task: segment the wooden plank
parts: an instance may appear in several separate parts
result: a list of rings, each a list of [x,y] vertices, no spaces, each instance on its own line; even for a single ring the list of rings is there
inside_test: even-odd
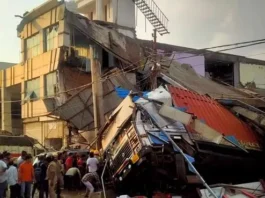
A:
[[[120,109],[113,121],[111,121],[111,123],[109,127],[104,131],[104,137],[102,140],[102,145],[103,149],[106,149],[110,143],[117,134],[117,133],[124,122],[128,120],[128,118],[132,115],[133,109],[130,107],[135,105],[132,101],[131,97],[129,96],[127,96],[123,101],[116,109]]]
[[[179,121],[180,122],[186,125],[189,125],[192,120],[192,115],[188,114],[177,109],[176,108],[165,105],[164,105],[160,108],[159,113],[160,115],[164,116],[173,120]]]
[[[218,132],[214,129],[210,127],[206,124],[197,119],[192,117],[193,116],[189,114],[181,111],[173,107],[163,105],[161,109],[159,110],[159,114],[166,117],[176,121],[178,121],[186,125],[187,126],[189,126],[197,132],[199,133],[205,138],[214,143],[219,144],[223,138],[222,134]]]

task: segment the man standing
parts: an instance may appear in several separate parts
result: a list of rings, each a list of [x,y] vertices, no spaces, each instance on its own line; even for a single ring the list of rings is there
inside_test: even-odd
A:
[[[61,187],[63,184],[63,173],[62,175],[63,171],[63,167],[60,159],[61,158],[61,154],[59,153],[58,153],[54,156],[54,160],[56,164],[56,171],[57,179],[56,190],[57,198],[60,198],[61,196]]]
[[[46,171],[47,169],[44,163],[44,155],[43,157],[42,155],[38,157],[39,162],[38,162],[33,166],[34,168],[35,181],[33,185],[32,196],[33,198],[36,190],[37,188],[39,191],[39,197],[42,198],[43,198],[44,190],[44,180],[46,177]]]
[[[66,171],[71,168],[73,167],[73,154],[71,153],[69,153],[67,158],[65,162],[65,171]]]
[[[19,177],[19,182],[21,182],[21,197],[24,198],[25,196],[25,191],[26,193],[26,198],[30,198],[32,183],[34,179],[34,169],[32,163],[32,157],[29,153],[25,158],[25,161],[20,164],[18,173]]]
[[[4,157],[3,154],[0,154],[0,198],[3,198],[4,196],[5,191],[7,187],[7,174],[6,169],[7,171],[7,165],[3,160]]]
[[[56,196],[56,190],[58,178],[57,175],[57,165],[55,161],[54,162],[54,157],[51,155],[50,154],[47,158],[47,160],[49,164],[47,170],[47,176],[49,192],[50,198],[55,198]]]
[[[19,169],[20,164],[24,161],[26,156],[27,156],[27,152],[25,151],[23,151],[22,150],[21,155],[17,160],[17,166]]]
[[[87,160],[87,164],[88,172],[90,173],[97,172],[98,168],[98,166],[99,162],[97,158],[94,157],[94,153],[92,152],[90,152],[89,156],[90,156]]]
[[[9,152],[5,151],[3,153],[3,160],[7,166],[9,163],[11,154]],[[6,186],[6,189],[4,191],[4,197],[6,197],[6,194],[8,189]],[[6,176],[8,180],[8,178],[7,171],[6,172]]]
[[[41,170],[40,183],[40,187],[39,198],[43,198],[44,196],[44,192],[46,196],[46,198],[48,198],[48,181],[46,177],[48,163],[46,158],[44,156],[43,163],[41,165]]]
[[[12,159],[9,163],[9,167],[7,171],[8,179],[7,181],[10,188],[10,198],[18,198],[20,197],[20,193],[19,192],[20,188],[18,184],[18,173],[17,169],[14,165],[14,163]]]

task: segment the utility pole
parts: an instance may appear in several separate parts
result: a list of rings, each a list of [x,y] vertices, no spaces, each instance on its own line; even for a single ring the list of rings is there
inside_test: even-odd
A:
[[[90,57],[88,57],[91,61],[91,70],[92,90],[93,105],[94,125],[94,137],[97,137],[101,124],[103,124],[104,120],[103,98],[103,89],[101,79],[101,65],[99,61],[99,55],[100,57],[99,50],[98,52],[96,46],[90,46]],[[96,146],[97,148],[97,143]]]
[[[68,135],[67,144],[67,148],[69,148],[71,144],[72,136],[72,130],[73,128],[70,122],[67,121]]]
[[[155,28],[152,37],[153,35],[153,60],[154,62],[152,76],[151,81],[152,79],[152,84],[151,88],[153,89],[157,88],[157,80],[158,74],[157,61],[156,63],[157,59],[157,50],[156,46],[157,42],[157,31]]]

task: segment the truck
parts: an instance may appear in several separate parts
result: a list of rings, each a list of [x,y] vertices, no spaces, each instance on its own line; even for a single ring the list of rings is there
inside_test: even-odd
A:
[[[133,102],[133,97],[127,96],[111,115],[108,121],[100,132],[101,147],[108,162],[108,173],[115,185],[116,192],[134,195],[138,193],[147,194],[153,193],[157,189],[164,191],[177,191],[177,188],[185,184],[188,172],[186,163],[183,158],[174,148],[163,132],[169,133],[173,137],[175,141],[180,141],[184,138],[188,138],[184,125],[161,116],[157,113],[159,104],[149,101],[141,103],[137,103]],[[159,126],[150,119],[150,111],[154,119],[158,120]],[[164,132],[160,131],[161,126]]]
[[[194,190],[198,187],[202,187],[202,180],[194,170],[194,166],[198,170],[206,181],[210,183],[243,182],[256,179],[263,174],[262,170],[262,152],[253,150],[246,150],[239,145],[235,145],[225,140],[223,135],[192,114],[187,113],[173,106],[171,96],[164,88],[159,88],[155,90],[147,96],[132,93],[127,96],[117,108],[112,113],[105,124],[100,131],[99,136],[100,147],[104,154],[104,158],[107,163],[107,170],[106,177],[113,182],[116,191],[119,195],[126,194],[132,196],[143,194],[150,196],[156,192],[160,192],[178,194],[178,192],[183,193],[183,189],[190,193],[190,186]],[[185,154],[185,158],[174,145],[176,144]],[[249,166],[256,167],[250,170]],[[244,177],[239,176],[244,172]],[[195,164],[192,168],[189,164]],[[226,174],[221,173],[225,170]],[[244,162],[244,166],[240,166]]]
[[[34,139],[27,136],[16,136],[4,135],[0,135],[0,151],[7,151],[12,154],[11,155],[12,158],[16,158],[20,156],[22,151],[25,151],[33,156],[34,156],[43,151],[43,147],[37,142]]]

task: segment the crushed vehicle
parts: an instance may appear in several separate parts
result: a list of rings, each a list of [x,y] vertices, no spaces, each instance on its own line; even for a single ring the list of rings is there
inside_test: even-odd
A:
[[[249,138],[256,142],[256,136],[250,128],[245,129],[245,123],[242,122],[228,110],[221,106],[224,116],[228,116],[241,131],[226,133],[217,128],[206,120],[202,120],[198,112],[196,114],[189,111],[190,107],[189,104],[184,102],[187,106],[177,106],[176,97],[172,97],[174,87],[165,88],[160,87],[151,92],[145,93],[135,93],[131,92],[126,94],[124,90],[120,89],[121,95],[125,98],[121,104],[115,109],[100,132],[100,138],[101,148],[104,153],[106,162],[108,161],[108,175],[114,182],[117,192],[121,194],[126,193],[130,195],[135,195],[139,193],[151,195],[154,191],[171,192],[181,192],[187,184],[202,185],[200,179],[195,175],[194,170],[188,164],[180,153],[174,146],[171,141],[174,141],[185,153],[186,157],[197,169],[209,183],[226,182],[225,180],[234,181],[233,179],[243,179],[258,178],[261,174],[262,166],[262,152],[256,146],[255,149],[246,146],[241,142]],[[249,173],[244,172],[244,178],[237,175],[246,169]],[[220,124],[228,124],[227,120],[220,120]],[[205,103],[213,102],[211,98]],[[167,133],[171,138],[170,140],[166,135]],[[251,171],[248,166],[252,167]],[[225,172],[225,178],[223,172]]]

